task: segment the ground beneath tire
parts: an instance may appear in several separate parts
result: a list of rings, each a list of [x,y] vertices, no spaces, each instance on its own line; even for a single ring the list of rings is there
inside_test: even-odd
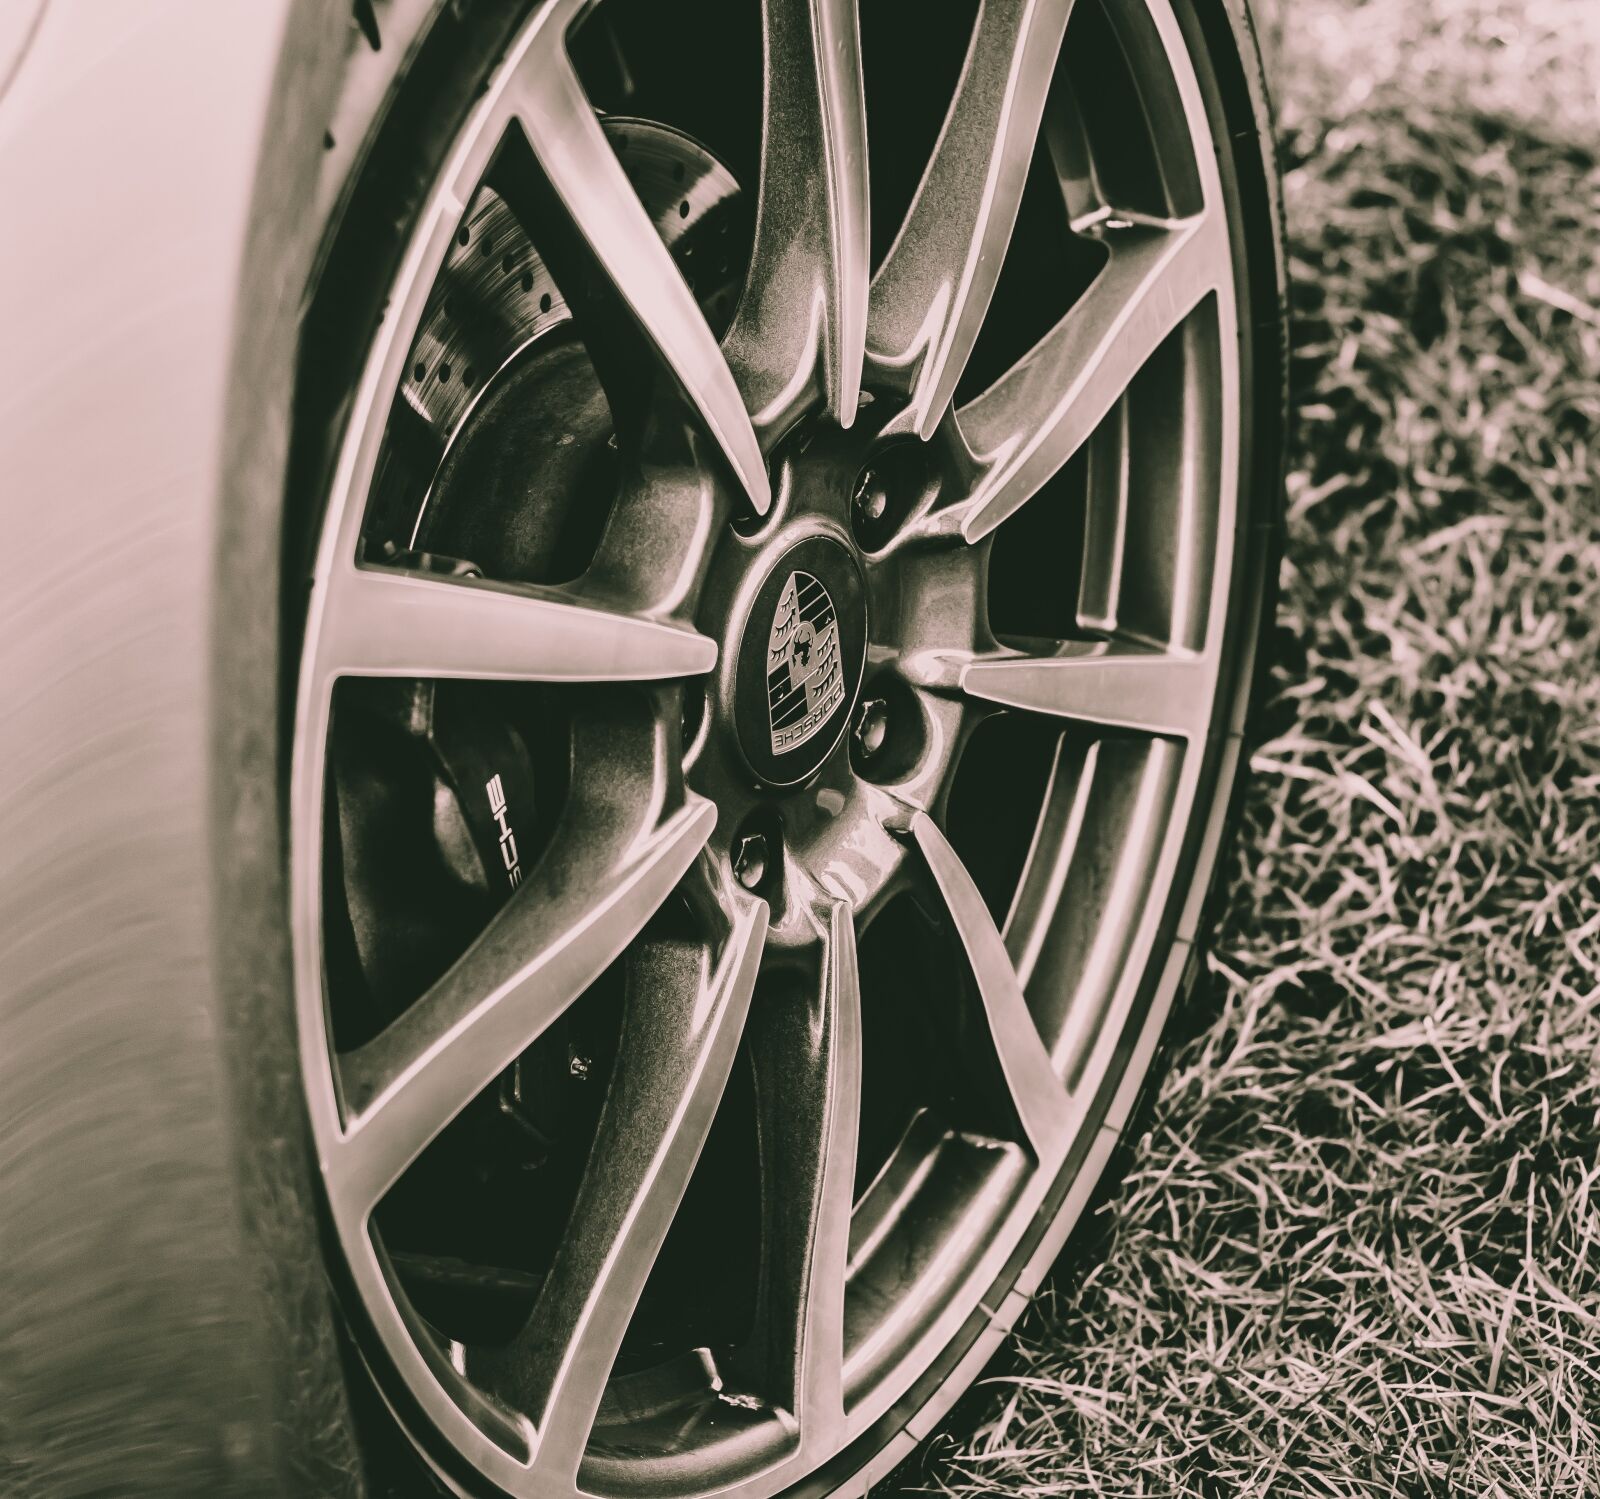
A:
[[[1187,1018],[1134,1171],[1103,1214],[1104,1258],[1027,1315],[1005,1360],[911,1482],[940,1492],[1116,1496],[1600,1495],[1600,498],[1600,0],[1279,0],[1263,18],[1281,118],[1297,319],[1282,670],[1232,866],[1209,994]]]

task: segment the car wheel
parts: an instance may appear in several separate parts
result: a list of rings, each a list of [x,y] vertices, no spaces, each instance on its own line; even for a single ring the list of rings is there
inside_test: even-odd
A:
[[[347,38],[307,5],[260,27],[275,70],[235,104],[235,160],[255,160],[256,194],[227,196],[237,256],[226,341],[212,340],[211,442],[179,527],[202,592],[143,638],[190,640],[162,694],[114,707],[153,728],[129,778],[101,792],[105,825],[156,776],[184,834],[142,818],[117,846],[125,880],[145,839],[185,872],[108,929],[119,963],[158,962],[179,899],[191,952],[156,1014],[163,1061],[190,1091],[165,1114],[132,1079],[151,1129],[81,1172],[86,1188],[117,1154],[229,1210],[173,1259],[226,1314],[168,1318],[174,1431],[194,1423],[195,1371],[221,1370],[207,1481],[513,1495],[858,1493],[907,1455],[976,1376],[1056,1258],[1131,1125],[1165,1025],[1197,974],[1271,605],[1281,498],[1285,274],[1265,99],[1243,0],[992,0],[952,7],[828,0],[362,4]],[[42,941],[15,968],[32,1090],[68,1076],[70,1039],[39,1007],[66,994]],[[29,668],[100,671],[91,632],[70,630]],[[162,558],[131,569],[141,608],[176,577]],[[46,898],[12,872],[0,894],[13,917]],[[17,87],[57,45],[48,7]],[[92,902],[109,876],[86,853],[71,868]],[[166,735],[205,795],[162,770]],[[41,1189],[22,1186],[26,1223],[53,1222]],[[46,1441],[28,1472],[69,1460]],[[89,1128],[65,1110],[53,1139]]]

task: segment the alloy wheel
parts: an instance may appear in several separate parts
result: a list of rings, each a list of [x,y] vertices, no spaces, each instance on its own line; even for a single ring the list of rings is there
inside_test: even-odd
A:
[[[452,1484],[518,1493],[781,1492],[823,1471],[872,1435],[976,1325],[1002,1325],[1067,1183],[1116,1132],[1103,1101],[1148,1036],[1148,974],[1186,961],[1201,886],[1194,841],[1231,789],[1214,753],[1239,669],[1228,642],[1241,538],[1239,259],[1205,93],[1171,0],[984,0],[896,231],[882,230],[870,28],[851,0],[766,0],[757,176],[744,187],[712,147],[671,121],[596,103],[586,58],[626,52],[622,7],[553,0],[535,8],[492,73],[421,210],[350,406],[309,593],[293,735],[291,880],[302,1063],[341,1285],[365,1356],[402,1423]],[[1060,233],[1021,263],[1037,203]]]

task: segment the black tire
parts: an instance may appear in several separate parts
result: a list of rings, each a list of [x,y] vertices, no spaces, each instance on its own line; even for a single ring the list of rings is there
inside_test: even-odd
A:
[[[373,1381],[341,1312],[305,1107],[293,1006],[285,877],[289,730],[311,549],[356,370],[423,192],[524,4],[357,0],[352,15],[310,0],[232,8],[191,0],[128,21],[110,48],[92,5],[61,0],[43,9],[0,98],[0,196],[33,207],[0,233],[0,320],[26,378],[0,408],[13,562],[0,674],[9,692],[0,760],[0,1488],[10,1495],[443,1493]],[[1127,1047],[1094,1102],[1098,1117],[985,1306],[882,1419],[792,1492],[858,1493],[904,1459],[977,1375],[1052,1262],[1131,1131],[1167,1018],[1197,981],[1221,850],[1230,836],[1274,598],[1282,503],[1286,358],[1285,256],[1268,105],[1246,0],[1181,0],[1178,9],[1218,140],[1239,257],[1246,483],[1228,629],[1232,667],[1210,740],[1218,782],[1236,788],[1191,841]]]

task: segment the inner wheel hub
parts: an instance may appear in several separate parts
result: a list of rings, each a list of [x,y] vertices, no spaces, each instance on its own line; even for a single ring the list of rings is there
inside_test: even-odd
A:
[[[820,767],[842,735],[859,687],[866,657],[867,611],[863,580],[852,551],[827,535],[810,535],[782,552],[769,567],[743,619],[737,642],[733,713],[739,745],[752,770],[773,787],[791,786],[804,780]]]

